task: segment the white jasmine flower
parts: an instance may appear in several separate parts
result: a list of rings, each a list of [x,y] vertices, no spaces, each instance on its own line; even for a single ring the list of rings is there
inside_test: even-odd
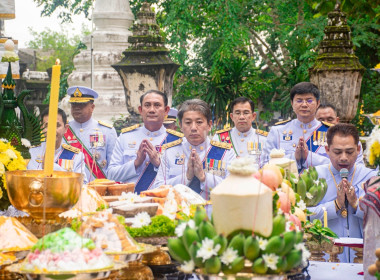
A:
[[[264,251],[266,248],[266,246],[268,242],[269,241],[261,237],[257,237],[257,241],[258,239],[260,249]]]
[[[279,215],[283,214],[283,210],[280,208],[278,208],[277,213]]]
[[[293,182],[296,184],[297,184],[299,180],[295,178],[293,178]]]
[[[221,246],[222,245],[218,244],[214,247],[214,242],[212,239],[206,238],[202,241],[202,243],[201,247],[197,252],[196,257],[202,258],[204,263],[208,258],[209,260],[212,256],[216,256]]]
[[[28,148],[32,145],[31,144],[28,139],[24,138],[21,138],[22,145],[23,145]]]
[[[306,247],[304,243],[298,243],[300,244],[296,244],[295,247],[296,250],[301,250],[302,252],[302,262],[303,266],[306,266],[308,260],[311,255],[311,254]]]
[[[175,233],[177,237],[182,237],[183,233],[186,228],[186,226],[188,226],[193,229],[197,229],[196,228],[194,220],[189,220],[188,222],[184,222],[178,225],[175,230]]]
[[[312,198],[313,200],[313,195],[309,192],[306,192],[306,197],[311,200]]]
[[[184,273],[191,274],[193,271],[195,267],[194,261],[192,260],[188,261],[185,261],[183,265],[180,266],[180,270],[184,272]]]
[[[304,201],[301,199],[300,200],[297,204],[298,208],[303,211],[306,209],[306,205]]]
[[[151,223],[151,219],[148,213],[146,212],[140,212],[142,213],[138,213],[134,218],[134,221],[132,225],[132,227],[136,228],[140,228],[140,227],[149,225]]]
[[[291,221],[287,221],[286,224],[286,232],[291,231],[292,231],[292,227],[293,223]]]
[[[231,263],[238,257],[238,253],[237,250],[232,249],[234,248],[228,247],[223,253],[220,259],[222,263],[226,264],[224,265],[229,265]]]
[[[16,154],[14,153],[15,152],[9,149],[8,148],[5,152],[5,153],[10,159],[14,159],[17,158]]]
[[[270,254],[264,254],[262,257],[269,269],[276,270],[277,266],[277,263],[279,259],[279,256],[276,255],[272,253]]]
[[[120,195],[119,200],[125,201],[127,205],[128,204],[132,204],[136,202],[140,197],[137,193],[129,192],[128,193],[122,192],[121,197]]]
[[[0,141],[6,143],[8,143],[8,140],[4,138],[0,138]]]

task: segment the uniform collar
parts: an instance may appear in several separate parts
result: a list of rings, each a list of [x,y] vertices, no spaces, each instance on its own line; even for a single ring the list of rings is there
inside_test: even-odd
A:
[[[87,122],[81,123],[78,122],[74,120],[73,121],[76,125],[77,127],[82,128],[86,128],[90,126],[95,122],[97,122],[92,118],[90,118]]]
[[[197,152],[202,152],[208,149],[210,145],[210,141],[207,136],[205,141],[202,143],[196,146],[192,145],[187,141],[184,141],[183,143],[185,150],[190,151],[193,149],[196,149]]]
[[[232,129],[236,130],[236,134],[241,137],[248,137],[252,135],[253,133],[254,135],[254,129],[252,127],[246,132],[241,132],[235,127]]]
[[[304,128],[304,129],[311,128],[315,127],[317,125],[321,123],[318,120],[314,119],[310,122],[308,123],[304,123],[300,121],[297,119],[295,119],[295,123],[297,127]]]
[[[165,133],[166,131],[165,127],[164,126],[160,126],[162,127],[158,130],[156,131],[152,131],[148,130],[143,124],[142,128],[142,132],[147,136],[152,137],[156,137],[161,135]]]

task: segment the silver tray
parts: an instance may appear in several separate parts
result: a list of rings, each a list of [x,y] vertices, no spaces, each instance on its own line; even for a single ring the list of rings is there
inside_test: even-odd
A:
[[[28,280],[45,280],[58,279],[63,280],[67,279],[74,280],[86,280],[107,278],[110,275],[111,271],[123,269],[129,265],[125,263],[118,261],[114,261],[114,265],[103,269],[95,270],[82,271],[64,272],[48,272],[32,273],[21,269],[23,264],[24,263],[18,263],[9,266],[5,269],[11,272],[20,274],[25,275]]]

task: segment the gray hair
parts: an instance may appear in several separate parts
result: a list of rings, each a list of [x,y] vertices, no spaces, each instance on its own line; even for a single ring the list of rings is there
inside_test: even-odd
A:
[[[182,123],[182,119],[185,112],[192,111],[200,112],[207,120],[207,122],[211,121],[212,119],[212,115],[211,110],[209,106],[205,101],[198,99],[192,99],[190,100],[186,100],[181,106],[178,113],[178,118],[180,123]]]

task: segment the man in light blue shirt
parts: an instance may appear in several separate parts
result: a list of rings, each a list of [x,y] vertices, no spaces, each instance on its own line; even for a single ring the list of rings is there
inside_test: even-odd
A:
[[[365,194],[361,184],[376,175],[376,171],[365,167],[365,165],[360,163],[355,162],[360,151],[358,131],[353,124],[337,124],[334,126],[330,127],[327,133],[327,145],[326,150],[330,158],[330,162],[324,165],[317,166],[316,169],[320,178],[325,178],[328,185],[328,189],[325,196],[317,206],[308,209],[316,215],[311,216],[311,219],[322,219],[324,213],[323,208],[327,210],[328,226],[340,237],[363,238],[363,212],[358,206],[359,198]],[[349,253],[346,249],[344,254],[339,256],[342,262],[347,262],[352,261],[354,256],[353,250]],[[340,172],[343,168],[348,170],[348,176],[342,178]]]

